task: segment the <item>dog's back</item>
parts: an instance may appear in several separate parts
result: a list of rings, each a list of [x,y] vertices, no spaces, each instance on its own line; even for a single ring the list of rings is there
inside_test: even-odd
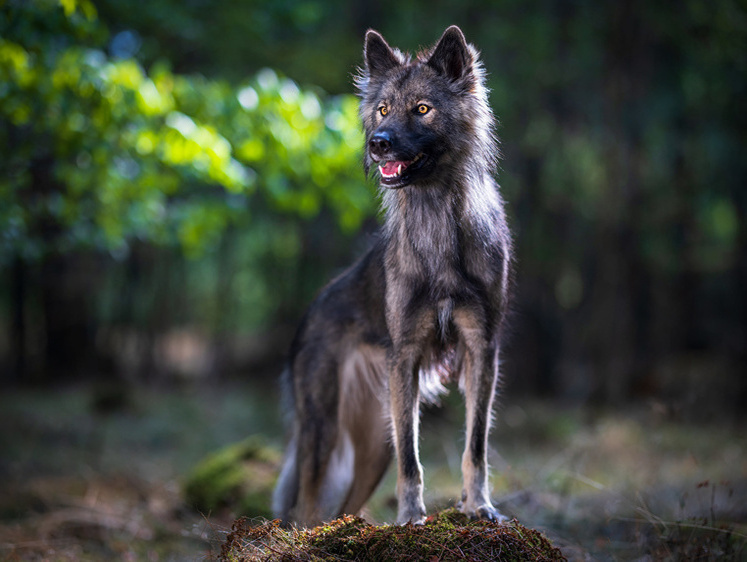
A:
[[[468,405],[467,447],[463,461],[465,480],[463,510],[473,516],[499,518],[487,496],[487,436],[497,373],[497,352],[506,303],[510,254],[510,239],[498,190],[492,178],[497,154],[492,118],[483,84],[484,77],[474,49],[466,44],[458,28],[449,28],[435,48],[413,60],[390,47],[373,31],[366,38],[366,67],[358,81],[361,98],[361,113],[367,140],[366,169],[377,168],[387,221],[373,248],[360,261],[326,287],[308,310],[291,348],[287,375],[293,407],[292,435],[275,495],[274,509],[281,518],[309,524],[359,510],[378,484],[395,449],[398,461],[399,521],[422,521],[422,473],[417,453],[417,402],[441,390],[439,380],[458,375]]]

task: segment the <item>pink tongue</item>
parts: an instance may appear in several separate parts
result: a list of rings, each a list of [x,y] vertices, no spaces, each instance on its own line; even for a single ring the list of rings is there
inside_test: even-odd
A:
[[[388,175],[393,175],[391,174],[397,173],[400,164],[404,170],[409,164],[409,162],[403,161],[390,161],[381,166],[384,173]]]

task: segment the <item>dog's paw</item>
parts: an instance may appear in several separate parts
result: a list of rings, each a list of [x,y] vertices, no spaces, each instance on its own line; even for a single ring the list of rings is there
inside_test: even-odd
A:
[[[487,520],[496,522],[501,523],[508,521],[508,518],[502,514],[495,508],[491,505],[486,505],[477,508],[472,518],[477,519]]]
[[[418,506],[412,509],[401,510],[397,517],[397,524],[402,525],[409,523],[416,525],[424,525],[426,517],[425,506]]]
[[[399,495],[398,500],[398,513],[396,522],[400,525],[411,523],[416,525],[420,525],[424,524],[426,516],[426,509],[423,501],[422,486],[419,482],[411,483],[404,482],[401,486],[398,482]]]
[[[508,518],[501,513],[489,503],[478,506],[471,509],[465,507],[463,502],[459,502],[458,509],[473,520],[484,520],[502,523],[508,521]]]
[[[408,524],[417,525],[424,525],[426,520],[426,516],[420,516],[407,519],[399,519],[398,517],[397,524],[400,525],[404,525]]]

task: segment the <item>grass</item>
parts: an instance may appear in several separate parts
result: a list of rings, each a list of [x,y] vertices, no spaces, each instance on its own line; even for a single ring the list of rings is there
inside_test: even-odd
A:
[[[242,518],[236,521],[222,548],[220,559],[225,562],[235,562],[297,560],[322,561],[366,561],[383,560],[402,562],[426,560],[449,561],[467,560],[482,561],[546,561],[565,560],[560,551],[551,545],[541,533],[523,526],[515,521],[505,524],[482,521],[471,521],[453,508],[429,517],[423,525],[372,525],[358,517],[346,516],[314,529],[280,528],[278,520],[255,525]]]
[[[261,513],[239,512],[231,501],[200,512],[184,499],[186,478],[211,454],[257,433],[276,451],[283,444],[275,394],[248,385],[207,389],[140,390],[132,393],[116,408],[105,413],[96,407],[95,392],[83,387],[38,391],[6,391],[0,398],[0,559],[42,560],[154,559],[199,560],[216,558],[237,515],[257,516]],[[655,559],[747,559],[747,426],[733,422],[707,425],[665,418],[654,408],[640,405],[623,411],[594,413],[547,403],[506,399],[491,439],[492,497],[501,511],[527,527],[541,529],[571,559],[624,560],[649,556]],[[422,447],[426,481],[426,504],[431,514],[452,506],[459,499],[463,412],[455,392],[444,409],[425,412],[423,422]],[[379,523],[391,522],[395,516],[394,477],[391,470],[369,504],[365,519]]]

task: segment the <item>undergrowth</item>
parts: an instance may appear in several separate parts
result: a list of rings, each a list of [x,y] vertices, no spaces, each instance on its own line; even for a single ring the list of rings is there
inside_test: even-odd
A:
[[[744,560],[747,553],[747,535],[732,523],[721,520],[717,514],[718,504],[716,496],[718,489],[726,487],[726,493],[730,499],[733,493],[726,483],[718,485],[706,480],[696,485],[697,490],[707,492],[710,497],[708,508],[703,515],[690,517],[672,522],[657,517],[644,508],[639,508],[638,512],[651,524],[656,536],[651,542],[649,550],[654,559],[663,561],[676,560],[703,561]],[[689,494],[684,494],[680,501],[680,507],[684,511]]]
[[[245,517],[236,521],[221,550],[220,560],[228,562],[307,560],[312,561],[359,561],[372,560],[409,561],[422,560],[445,561],[461,560],[544,561],[566,560],[562,554],[538,531],[526,528],[514,521],[502,524],[484,521],[472,521],[454,509],[449,509],[428,518],[424,525],[390,525],[374,526],[357,517],[347,516],[312,529],[282,528],[278,520],[268,521],[255,525]]]

